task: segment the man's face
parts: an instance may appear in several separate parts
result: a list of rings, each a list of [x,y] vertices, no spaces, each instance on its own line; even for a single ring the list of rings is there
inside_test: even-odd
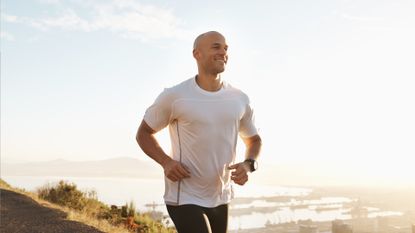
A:
[[[217,33],[210,33],[201,38],[198,44],[197,48],[195,48],[195,57],[199,65],[203,70],[207,72],[215,75],[221,73],[225,70],[225,66],[227,62],[228,58],[227,52],[228,46],[225,39],[221,34]]]

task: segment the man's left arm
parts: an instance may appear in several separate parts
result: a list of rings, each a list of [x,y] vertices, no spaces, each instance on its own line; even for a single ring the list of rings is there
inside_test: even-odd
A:
[[[259,156],[262,144],[262,142],[261,138],[257,133],[256,135],[246,138],[242,138],[245,145],[246,146],[245,161],[240,163],[235,164],[229,167],[229,169],[234,170],[231,174],[231,178],[236,184],[243,185],[248,181],[248,172],[253,172],[256,168],[253,167],[256,162],[256,161]]]
[[[245,160],[246,159],[252,159],[256,160],[258,157],[259,156],[262,144],[262,142],[261,138],[258,134],[251,137],[245,138],[243,138],[243,141],[246,146]]]

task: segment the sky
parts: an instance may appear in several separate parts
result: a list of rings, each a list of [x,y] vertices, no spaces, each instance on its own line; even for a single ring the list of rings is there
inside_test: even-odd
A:
[[[415,184],[415,172],[413,160],[415,153],[415,27],[415,0],[379,0],[255,1],[208,1],[52,0],[2,0],[1,5],[1,162],[10,163],[62,159],[79,161],[106,159],[123,156],[147,160],[135,142],[136,131],[146,109],[163,89],[174,85],[196,74],[197,68],[192,53],[192,44],[195,37],[201,33],[212,30],[220,31],[227,38],[229,59],[223,78],[249,95],[255,112],[257,126],[264,143],[259,164],[299,169],[314,167],[316,171],[351,174],[368,182],[384,182],[405,184]],[[169,151],[168,134],[164,131],[157,135],[164,148]],[[243,147],[240,142],[238,148],[239,160],[243,155]]]

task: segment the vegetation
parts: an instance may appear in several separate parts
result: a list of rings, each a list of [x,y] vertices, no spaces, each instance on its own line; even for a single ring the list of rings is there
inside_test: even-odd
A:
[[[10,190],[12,188],[8,183],[1,179],[0,180],[0,187],[6,189]]]
[[[13,188],[4,181],[0,179],[0,187],[13,190],[28,195],[37,201],[44,200],[56,204],[56,207],[68,213],[68,218],[72,220],[79,221],[106,232],[123,233],[131,232],[144,233],[175,233],[175,228],[167,228],[162,224],[161,220],[154,219],[151,212],[143,213],[137,213],[134,202],[130,202],[120,207],[113,205],[109,206],[99,201],[95,191],[83,192],[78,190],[76,184],[63,181],[61,181],[54,185],[48,184],[37,189],[37,195]]]

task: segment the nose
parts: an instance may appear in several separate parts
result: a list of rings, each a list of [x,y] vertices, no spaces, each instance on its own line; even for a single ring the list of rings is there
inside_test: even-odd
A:
[[[219,51],[223,54],[226,55],[227,54],[227,50],[224,48],[223,48]]]

